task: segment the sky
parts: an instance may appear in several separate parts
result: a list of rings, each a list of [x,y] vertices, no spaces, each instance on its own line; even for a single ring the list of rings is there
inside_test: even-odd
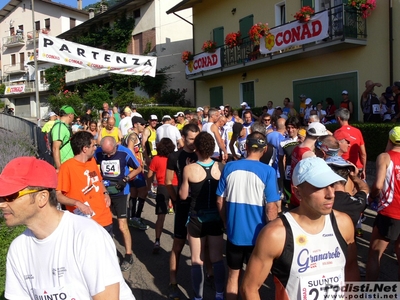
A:
[[[77,8],[77,0],[51,0],[54,2],[63,4]],[[99,2],[101,0],[83,0],[82,6],[83,8],[87,6],[88,5]]]

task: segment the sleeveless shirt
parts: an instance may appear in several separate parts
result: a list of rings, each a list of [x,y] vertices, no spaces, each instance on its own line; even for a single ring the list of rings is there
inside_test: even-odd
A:
[[[120,143],[118,128],[116,127],[114,127],[111,133],[108,133],[106,128],[104,128],[106,127],[102,128],[101,133],[102,138],[107,137],[105,136],[110,136],[114,138],[118,144],[119,141]]]
[[[325,224],[323,229],[317,234],[311,234],[304,231],[289,212],[285,213],[281,218],[286,231],[285,247],[280,257],[274,260],[271,271],[274,276],[276,288],[276,299],[326,299],[322,297],[327,291],[329,295],[335,295],[333,288],[325,290],[327,286],[341,287],[345,285],[344,271],[346,260],[347,244],[339,231],[333,211],[330,214],[325,216]]]

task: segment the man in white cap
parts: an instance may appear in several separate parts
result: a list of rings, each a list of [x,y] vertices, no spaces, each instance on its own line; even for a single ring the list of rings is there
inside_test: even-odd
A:
[[[312,110],[316,110],[316,109],[312,104],[312,100],[311,98],[307,98],[305,101],[306,107],[304,113],[304,125],[308,126],[309,120]]]
[[[315,151],[315,143],[319,137],[324,136],[329,134],[324,125],[318,122],[312,122],[308,127],[305,140],[295,148],[292,153],[291,168],[292,171],[301,160],[306,158],[315,156],[314,149]],[[296,197],[295,193],[292,192],[290,203],[291,206],[295,207],[299,205],[299,201]]]
[[[246,110],[248,106],[250,108],[248,104],[246,103],[248,102],[243,102],[241,103],[242,113],[242,118],[241,116],[242,120],[244,117],[244,113]]]
[[[246,269],[242,286],[242,295],[244,300],[255,300],[260,299],[258,290],[270,272],[275,276],[274,280],[276,287],[276,299],[303,299],[303,295],[310,295],[315,293],[334,298],[338,294],[342,295],[345,281],[355,281],[359,279],[356,247],[354,237],[354,227],[350,218],[347,214],[333,210],[334,196],[334,183],[344,179],[333,172],[322,158],[313,157],[302,160],[293,171],[294,192],[301,201],[300,206],[286,213],[263,228],[258,237],[256,245]],[[316,280],[324,277],[336,279],[331,288],[327,290],[325,280]]]
[[[46,162],[32,157],[20,157],[8,162],[0,176],[0,208],[2,212],[7,226],[25,225],[27,229],[12,242],[7,254],[5,298],[10,299],[60,299],[112,299],[135,300],[121,273],[117,258],[115,245],[109,233],[93,220],[64,211],[58,210],[56,194],[57,182],[57,176],[55,168]],[[105,194],[104,185],[99,185],[100,192]]]
[[[198,107],[196,110],[196,112],[200,121],[203,122],[204,111],[203,107]]]
[[[178,112],[178,113],[174,115],[174,117],[176,120],[176,126],[179,131],[183,130],[182,129],[186,124],[185,116],[184,112]]]
[[[170,138],[171,140],[175,146],[175,151],[179,150],[177,149],[183,147],[183,140],[179,130],[175,126],[171,124],[172,122],[172,117],[168,115],[164,115],[162,119],[162,121],[163,125],[157,128],[156,133],[156,145],[163,137]]]
[[[50,131],[58,117],[54,112],[50,112],[48,116],[49,117],[49,121],[45,123],[45,124],[42,128],[42,132],[46,133]]]
[[[353,115],[353,104],[350,100],[349,98],[349,94],[347,90],[343,90],[342,92],[342,96],[343,100],[341,101],[340,106],[341,107],[348,109],[350,113],[350,115]]]
[[[118,127],[119,128],[121,132],[123,137],[125,137],[128,133],[129,129],[133,128],[132,127],[132,123],[131,119],[132,117],[132,113],[131,109],[128,106],[124,109],[124,113],[126,117],[122,119],[121,120]]]

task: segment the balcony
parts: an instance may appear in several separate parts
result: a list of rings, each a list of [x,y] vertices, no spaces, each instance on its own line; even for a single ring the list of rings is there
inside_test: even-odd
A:
[[[31,31],[27,32],[27,36],[26,43],[27,45],[32,44],[33,44],[35,38],[37,40],[39,36],[40,30],[34,30],[36,31]]]
[[[7,37],[3,37],[2,42],[4,47],[8,48],[24,46],[25,44],[25,40],[22,34],[18,34],[16,35],[9,36]]]
[[[33,81],[20,81],[16,83],[16,82],[5,81],[2,83],[4,83],[6,87],[13,86],[16,84],[20,86],[23,85],[24,85],[24,92],[20,94],[27,93],[32,93],[36,91],[35,86],[35,82]],[[41,81],[38,86],[39,92],[46,91],[50,90],[49,89],[49,84],[46,83]]]
[[[232,48],[226,45],[221,47],[221,66],[222,67],[193,74],[187,75],[188,79],[210,78],[236,73],[241,71],[262,68],[274,65],[302,59],[324,53],[338,51],[355,47],[364,46],[367,44],[367,35],[366,20],[362,18],[359,12],[344,4],[333,7],[328,10],[329,28],[328,32],[329,36],[323,40],[296,46],[289,47],[278,51],[267,54],[261,54],[258,46],[248,38],[244,38],[241,44]]]
[[[2,66],[4,67],[4,73],[7,74],[21,74],[26,73],[24,62],[19,62],[21,63],[18,63],[6,65]]]

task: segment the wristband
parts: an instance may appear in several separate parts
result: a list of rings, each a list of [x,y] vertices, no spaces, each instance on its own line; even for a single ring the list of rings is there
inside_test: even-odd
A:
[[[123,180],[126,182],[128,182],[130,180],[129,176],[126,176],[126,178],[125,176]]]

